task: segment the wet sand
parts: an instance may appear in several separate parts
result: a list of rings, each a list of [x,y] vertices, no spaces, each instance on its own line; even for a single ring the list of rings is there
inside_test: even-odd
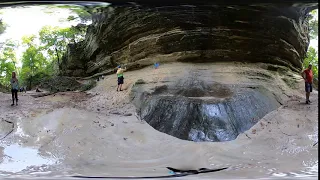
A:
[[[256,68],[251,66],[215,64],[193,65],[174,63],[162,65],[156,70],[149,67],[141,70],[125,72],[125,80],[124,91],[116,93],[116,75],[107,76],[98,83],[97,87],[85,93],[69,92],[36,98],[31,97],[29,93],[20,93],[19,106],[11,107],[11,95],[0,93],[1,137],[10,131],[10,126],[3,120],[12,121],[15,125],[13,132],[0,142],[0,169],[2,177],[28,178],[45,177],[65,177],[73,175],[100,176],[152,176],[169,175],[168,166],[181,169],[192,169],[229,167],[229,169],[219,172],[184,177],[178,179],[251,179],[274,178],[297,178],[318,179],[318,145],[313,146],[318,140],[318,92],[314,91],[311,95],[312,104],[308,105],[304,103],[304,89],[302,80],[298,89],[290,89],[281,79],[281,75],[275,73],[271,74],[275,79],[271,82],[251,79],[244,75],[240,77],[237,72]],[[198,71],[202,69],[212,71],[212,76],[206,78],[215,78],[217,82],[224,83],[255,84],[261,84],[279,94],[282,90],[286,95],[282,96],[284,102],[282,106],[276,110],[269,113],[254,126],[235,140],[227,142],[203,142],[199,143],[182,140],[157,131],[136,116],[135,109],[129,98],[131,87],[137,79],[142,79],[152,85],[157,85],[187,71]],[[261,69],[254,69],[261,71],[266,71]]]

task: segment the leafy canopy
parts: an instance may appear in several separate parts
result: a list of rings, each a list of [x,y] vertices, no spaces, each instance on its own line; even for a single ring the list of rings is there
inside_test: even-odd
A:
[[[63,54],[66,54],[68,44],[72,43],[76,43],[83,40],[85,35],[86,26],[77,25],[79,26],[75,26],[64,28],[48,26],[44,26],[39,32],[38,35],[26,36],[22,37],[22,44],[27,48],[23,53],[22,58],[21,81],[31,87],[39,83],[42,79],[47,77],[52,76],[58,73],[58,67],[61,61]]]
[[[318,79],[318,54],[317,49],[313,48],[314,47],[309,46],[307,53],[307,55],[303,62],[303,68],[306,69],[310,63],[312,66],[312,70],[314,75],[314,79]],[[311,12],[308,20],[309,22],[309,31],[310,39],[318,39],[318,20],[314,17],[318,15],[317,11],[319,10],[315,10]]]
[[[17,70],[16,67],[17,60],[16,56],[15,49],[18,45],[17,42],[15,42],[9,39],[3,45],[1,49],[0,56],[0,83],[6,86],[8,86],[11,78],[11,74],[12,72]]]

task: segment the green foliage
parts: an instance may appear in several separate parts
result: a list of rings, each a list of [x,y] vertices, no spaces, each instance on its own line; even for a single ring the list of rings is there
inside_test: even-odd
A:
[[[0,34],[4,33],[6,29],[7,25],[1,20],[0,21]]]
[[[312,66],[313,76],[316,81],[318,80],[318,54],[317,50],[310,46],[309,47],[307,53],[307,57],[304,59],[303,64],[303,68],[306,69],[310,63]],[[319,10],[315,10],[311,12],[308,20],[309,22],[309,34],[311,39],[318,39],[318,20],[313,17],[317,16],[317,11]]]
[[[41,51],[41,47],[37,46],[34,41],[35,41],[36,36],[32,35],[33,36],[24,36],[22,39],[22,43],[27,46],[27,49],[23,52],[21,62],[22,60],[22,67],[20,76],[21,82],[21,84],[28,85],[29,87],[37,83],[42,78],[38,79],[41,75],[46,74],[47,74],[45,71],[48,64],[48,63],[45,57]]]
[[[16,57],[15,48],[17,47],[17,43],[12,41],[13,40],[7,40],[2,47],[0,55],[0,84],[4,85],[8,87],[10,85],[11,73],[14,71],[16,71],[16,65],[17,61]],[[17,73],[18,75],[18,72]]]
[[[85,22],[90,21],[92,16],[91,17],[91,13],[89,13],[86,9],[82,7],[79,7],[75,6],[77,7],[72,7],[71,10],[72,11],[76,14],[77,14],[81,22]]]
[[[68,21],[72,21],[77,19],[78,18],[72,15],[67,18]]]
[[[53,28],[49,26],[46,26],[42,28],[39,33],[42,50],[46,51],[50,58],[59,60],[61,58],[62,54],[58,52],[64,52],[66,48],[66,44],[68,43],[65,36],[67,36],[69,35],[64,33],[66,32],[61,31],[60,32],[58,27]]]
[[[26,36],[22,38],[22,44],[27,47],[24,53],[23,51],[22,59],[21,82],[31,88],[39,84],[42,79],[50,77],[57,75],[59,70],[58,66],[61,62],[62,57],[66,52],[68,43],[76,43],[84,39],[85,31],[86,27],[80,26],[76,26],[67,28],[63,28],[47,26],[43,27],[39,32],[38,36],[33,35],[31,36]],[[39,45],[34,42],[37,40],[41,41]]]
[[[22,44],[29,46],[33,45],[36,38],[36,36],[34,35],[30,35],[32,36],[23,36],[22,39]]]
[[[78,28],[77,26],[73,26],[69,28],[62,28],[56,27],[46,26],[41,29],[39,33],[39,37],[41,44],[41,49],[47,53],[51,61],[57,61],[59,65],[61,59],[63,55],[66,51],[67,49],[67,45],[71,43],[76,43],[84,39],[85,32],[85,28]]]
[[[71,15],[65,20],[71,21],[78,20],[82,23],[85,23],[91,20],[92,20],[92,16],[93,14],[98,12],[102,9],[108,6],[110,4],[103,3],[99,3],[101,4],[89,5],[55,5],[50,7],[53,8],[59,8],[68,9],[75,15]]]
[[[1,70],[0,80],[1,84],[6,85],[4,86],[8,86],[10,84],[11,72],[15,71],[15,68],[13,63],[4,59],[2,58],[4,57],[1,57],[0,62],[0,72]]]
[[[313,39],[317,39],[318,37],[318,20],[314,18],[316,17],[314,16],[317,16],[317,11],[319,10],[313,10],[310,14],[309,18],[308,22],[309,20],[309,34],[312,40]]]
[[[17,60],[15,50],[18,46],[18,44],[9,40],[6,42],[1,44],[0,61],[0,84],[9,85],[9,81],[11,77],[11,72],[16,70],[21,85],[25,86],[33,87],[39,83],[43,79],[54,76],[58,74],[60,61],[61,61],[62,57],[66,52],[68,44],[72,43],[76,43],[84,39],[87,27],[85,24],[79,24],[76,26],[65,28],[46,26],[41,29],[37,35],[26,36],[22,37],[21,41],[25,49],[20,60],[22,64],[21,68],[16,68]],[[74,14],[67,19],[64,19],[68,21],[79,20],[83,22],[91,21],[91,14],[85,6],[67,5],[53,5],[45,7],[47,13],[52,13],[52,10],[59,8],[65,8],[70,9]],[[6,27],[0,18],[0,34],[4,32]]]
[[[312,65],[312,69],[314,77],[315,78],[319,77],[318,76],[318,53],[313,47],[309,47],[307,54],[307,56],[304,60],[303,64],[303,68],[306,69],[310,63]]]
[[[3,22],[1,18],[0,19],[0,34],[4,33],[6,29],[7,25]],[[4,14],[3,13],[2,9],[1,11],[0,9],[0,15]]]
[[[318,36],[318,21],[316,20],[311,20],[309,23],[310,30],[309,31],[310,36],[312,39],[316,39]]]
[[[70,16],[66,19],[70,21],[75,20],[79,20],[83,23],[84,23],[91,20],[92,15],[89,12],[85,7],[76,5],[56,5],[51,7],[59,8],[68,9],[72,12],[77,15],[77,17],[75,16]]]

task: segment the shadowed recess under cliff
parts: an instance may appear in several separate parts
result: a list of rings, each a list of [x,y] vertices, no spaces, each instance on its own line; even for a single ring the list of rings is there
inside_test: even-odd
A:
[[[204,5],[179,5],[163,6],[159,5],[149,6],[144,5],[131,7],[109,6],[94,17],[93,24],[88,28],[85,41],[71,45],[60,66],[61,73],[70,76],[90,76],[97,73],[110,72],[119,64],[127,64],[129,69],[138,68],[162,61],[203,62],[222,62],[229,61],[252,62],[262,62],[287,66],[298,72],[302,67],[302,61],[306,54],[309,42],[307,16],[310,11],[317,8],[317,4],[263,4],[241,5],[216,5],[212,4]]]
[[[252,86],[248,87],[237,85],[225,85],[217,83],[209,84],[199,81],[194,82],[186,80],[180,80],[177,84],[165,85],[154,88],[152,92],[147,91],[144,84],[136,84],[133,88],[133,101],[139,110],[140,117],[155,129],[161,132],[171,135],[180,139],[194,141],[205,141],[216,142],[235,140],[239,134],[249,129],[259,121],[263,116],[279,107],[280,105],[275,96],[268,90],[260,86]]]

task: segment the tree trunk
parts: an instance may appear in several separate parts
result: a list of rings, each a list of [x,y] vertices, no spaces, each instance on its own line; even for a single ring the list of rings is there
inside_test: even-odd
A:
[[[58,61],[58,66],[60,63],[59,56],[57,48],[55,47],[56,54]]]
[[[30,76],[29,83],[29,90],[33,89],[32,88],[31,86],[32,82],[32,76]]]

